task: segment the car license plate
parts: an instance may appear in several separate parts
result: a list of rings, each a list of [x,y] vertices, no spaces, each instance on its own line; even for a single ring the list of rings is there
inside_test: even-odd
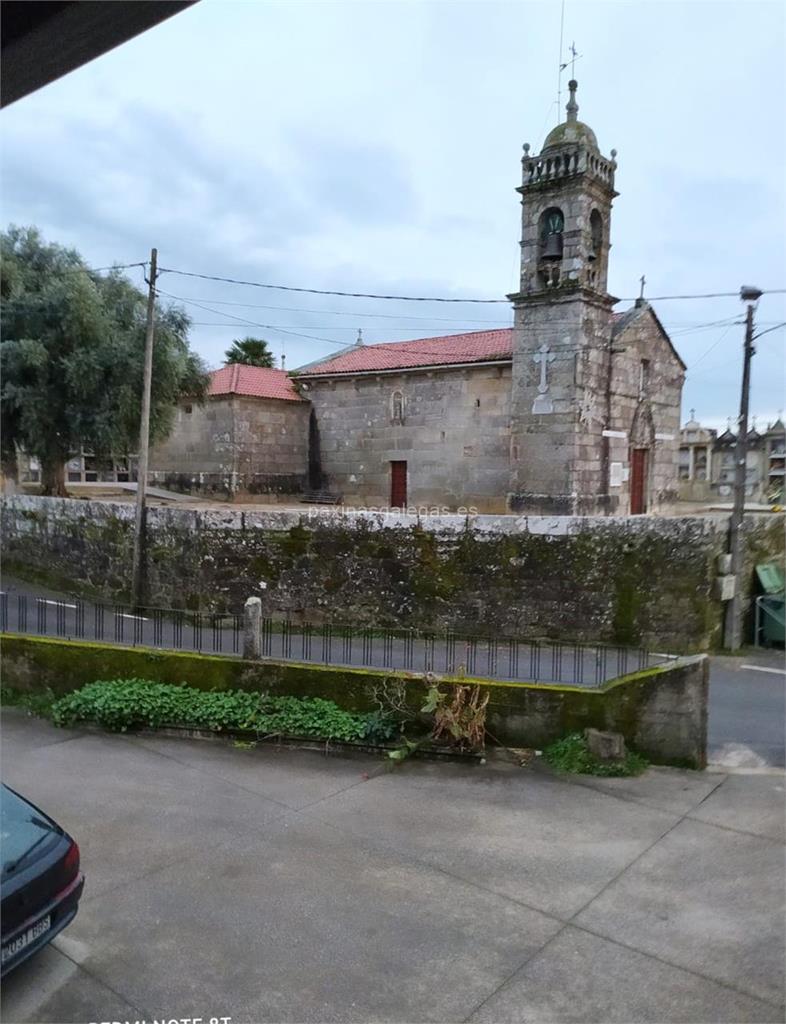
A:
[[[46,915],[9,943],[3,947],[0,956],[3,964],[15,957],[21,951],[34,942],[42,935],[50,929],[51,925],[51,919],[50,915]]]

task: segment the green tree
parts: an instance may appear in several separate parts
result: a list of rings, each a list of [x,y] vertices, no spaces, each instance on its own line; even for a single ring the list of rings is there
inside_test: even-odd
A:
[[[248,336],[242,339],[235,339],[230,347],[225,353],[225,363],[239,363],[266,368],[273,368],[275,364],[274,357],[266,340]]]
[[[8,460],[16,445],[39,458],[42,469],[42,489],[45,494],[65,494],[65,462],[75,452],[86,446],[100,455],[125,454],[136,450],[140,428],[146,296],[117,271],[105,277],[92,273],[75,250],[44,242],[36,228],[11,228],[0,236],[2,267],[0,286],[3,308],[0,360],[3,421],[2,458]],[[157,307],[151,415],[151,441],[164,437],[170,429],[177,400],[184,394],[203,399],[209,380],[202,362],[187,346],[188,317],[180,309]]]

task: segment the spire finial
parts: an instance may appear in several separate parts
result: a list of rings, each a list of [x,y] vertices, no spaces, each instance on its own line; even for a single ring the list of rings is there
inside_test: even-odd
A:
[[[362,346],[363,344],[362,332],[362,328],[358,328],[358,335],[355,344],[357,346]]]
[[[635,300],[635,307],[640,308],[646,305],[646,302],[644,296],[644,288],[646,283],[646,279],[645,275],[642,275],[639,280],[640,282],[640,293],[639,297]]]
[[[691,408],[690,413],[690,418],[692,421],[695,420],[695,408]]]
[[[571,79],[568,85],[570,95],[569,100],[566,106],[567,116],[567,122],[575,122],[577,119],[578,109],[578,105],[576,101],[576,93],[578,85],[577,81],[575,79]]]

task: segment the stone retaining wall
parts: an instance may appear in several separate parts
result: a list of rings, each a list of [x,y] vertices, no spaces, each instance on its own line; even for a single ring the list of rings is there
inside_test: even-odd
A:
[[[246,511],[230,506],[214,511],[159,507],[148,510],[148,604],[157,606],[240,612],[248,596],[260,596],[264,615],[359,625],[411,626],[486,634],[639,645],[674,653],[707,649],[719,640],[723,605],[712,596],[718,556],[726,547],[727,519],[724,515],[700,517],[596,517],[474,516],[356,512],[346,513],[324,509]],[[54,587],[120,601],[127,599],[131,560],[134,508],[129,504],[13,495],[2,501],[2,543],[5,571]],[[747,557],[742,586],[750,590],[754,562],[783,555],[783,515],[751,516],[746,520]]]
[[[489,690],[488,725],[493,738],[516,747],[541,747],[569,733],[591,727],[621,732],[628,745],[656,763],[703,769],[706,764],[708,685],[708,659],[700,655],[628,675],[597,689],[478,681]],[[316,696],[331,699],[347,710],[374,710],[374,688],[389,676],[382,672],[270,661],[252,662],[234,658],[56,640],[6,634],[2,636],[3,686],[34,692],[49,690],[60,696],[92,681],[131,677],[170,683],[183,683],[203,689],[249,689],[279,695]],[[408,673],[395,673],[407,684],[413,708],[419,708],[426,693],[422,677]]]

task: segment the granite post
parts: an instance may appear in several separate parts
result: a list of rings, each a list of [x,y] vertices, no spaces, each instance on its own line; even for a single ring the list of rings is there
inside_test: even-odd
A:
[[[244,604],[243,623],[243,658],[256,660],[261,658],[261,619],[262,603],[259,597],[249,597]]]

